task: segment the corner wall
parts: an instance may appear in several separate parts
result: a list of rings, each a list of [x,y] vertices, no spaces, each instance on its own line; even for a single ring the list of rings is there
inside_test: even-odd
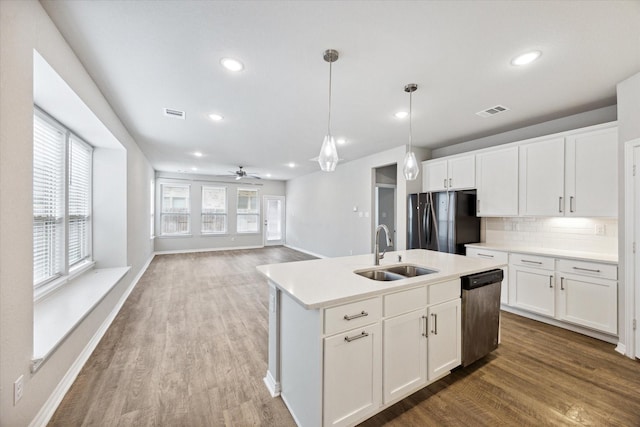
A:
[[[1,0],[0,5],[0,150],[0,426],[27,426],[40,411],[68,371],[114,308],[153,253],[152,243],[149,237],[149,183],[153,176],[153,171],[149,163],[73,52],[39,3],[33,0]],[[125,251],[127,264],[132,267],[130,272],[76,328],[35,374],[31,374],[30,365],[33,349],[32,195],[33,111],[33,49],[38,51],[126,149],[127,173],[127,238]],[[13,404],[13,383],[20,375],[24,375],[24,396],[17,404]]]

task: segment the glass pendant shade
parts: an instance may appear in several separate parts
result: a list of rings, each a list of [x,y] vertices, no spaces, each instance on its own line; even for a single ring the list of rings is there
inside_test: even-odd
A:
[[[336,146],[334,138],[329,134],[327,134],[324,139],[321,148],[318,159],[318,162],[322,171],[330,172],[334,171],[339,160]]]
[[[403,173],[406,180],[414,180],[418,177],[419,171],[419,167],[415,155],[412,151],[408,151],[405,156],[403,167]]]

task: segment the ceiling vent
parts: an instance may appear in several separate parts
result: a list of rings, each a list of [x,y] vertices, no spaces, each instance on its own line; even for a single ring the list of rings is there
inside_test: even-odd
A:
[[[187,114],[183,111],[167,108],[163,108],[164,116],[184,120]]]
[[[476,113],[478,116],[486,118],[486,117],[490,117],[508,110],[510,109],[506,107],[501,105],[497,105],[495,106],[487,109]]]

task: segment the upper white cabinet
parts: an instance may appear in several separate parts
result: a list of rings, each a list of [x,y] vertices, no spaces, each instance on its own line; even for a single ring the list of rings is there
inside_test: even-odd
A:
[[[423,162],[423,192],[430,192],[467,189],[475,188],[475,155],[456,157],[450,159],[434,160]]]
[[[617,217],[618,191],[618,135],[617,128],[604,129],[572,135],[566,138],[566,158],[565,191],[566,195],[565,206],[565,212],[566,216],[591,217]]]
[[[518,146],[510,146],[512,147],[484,152],[476,155],[477,212],[478,216],[518,216]]]
[[[617,128],[607,128],[524,144],[520,146],[520,186],[519,190],[520,208],[520,216],[568,216],[591,217],[617,217]]]

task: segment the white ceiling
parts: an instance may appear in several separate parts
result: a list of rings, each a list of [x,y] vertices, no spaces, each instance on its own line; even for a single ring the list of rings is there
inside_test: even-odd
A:
[[[408,121],[394,118],[394,112],[408,109],[408,96],[403,90],[405,83],[418,83],[419,89],[414,94],[414,144],[433,148],[473,139],[609,105],[615,104],[615,84],[640,71],[640,1],[166,1],[91,1],[41,0],[42,4],[157,171],[190,171],[195,166],[203,174],[223,174],[242,165],[249,172],[284,180],[320,169],[316,163],[308,160],[317,156],[327,125],[328,64],[323,60],[324,49],[338,49],[341,58],[333,65],[332,135],[347,138],[347,143],[338,147],[340,157],[347,161],[408,143]],[[515,55],[533,49],[542,50],[542,58],[527,67],[513,67],[509,62]],[[246,70],[234,74],[221,67],[220,58],[228,56],[243,60]],[[481,118],[474,113],[501,103],[511,110],[490,118]],[[186,111],[185,121],[163,117],[164,107]],[[222,122],[212,122],[207,115],[215,112],[226,117]],[[206,154],[201,158],[193,157],[194,150]]]

